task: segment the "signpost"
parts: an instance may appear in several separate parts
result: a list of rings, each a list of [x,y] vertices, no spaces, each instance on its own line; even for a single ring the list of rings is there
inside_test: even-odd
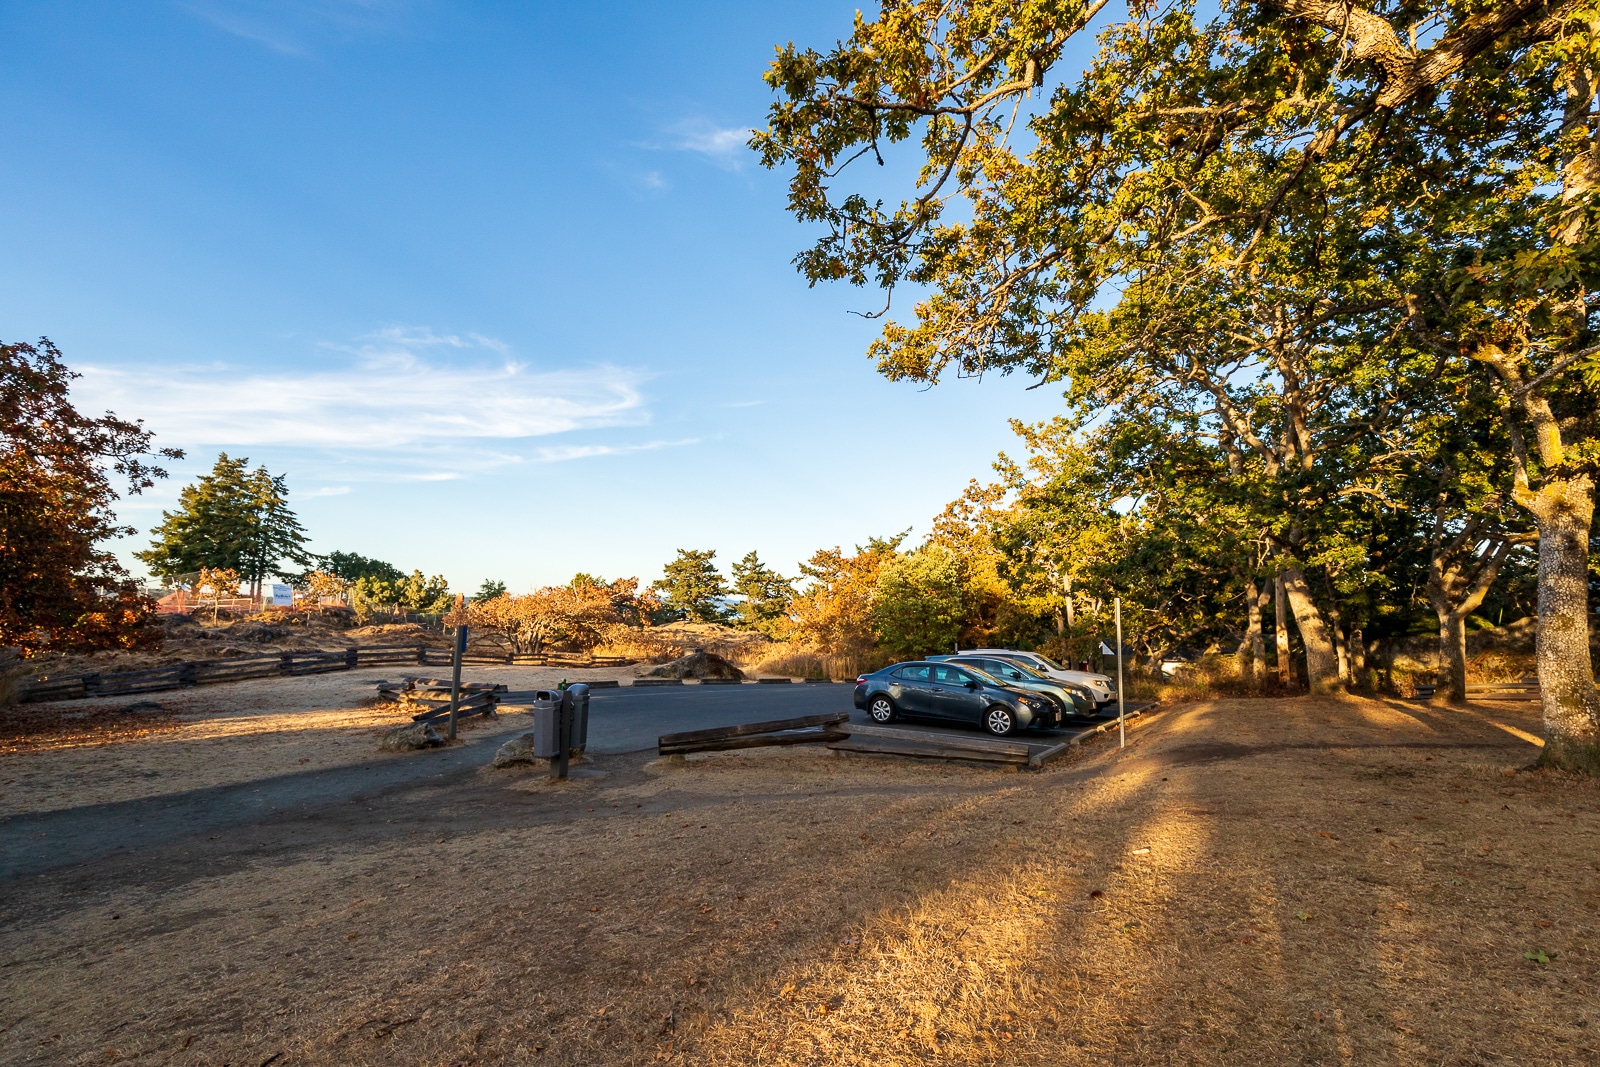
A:
[[[1117,644],[1116,648],[1117,670],[1117,694],[1118,704],[1119,748],[1125,748],[1125,711],[1123,669],[1123,641],[1120,596],[1115,601],[1115,617]]]
[[[449,740],[455,740],[457,735],[457,727],[461,682],[462,661],[467,642],[467,626],[459,623],[455,628],[452,658],[452,669],[450,699],[447,736]]]

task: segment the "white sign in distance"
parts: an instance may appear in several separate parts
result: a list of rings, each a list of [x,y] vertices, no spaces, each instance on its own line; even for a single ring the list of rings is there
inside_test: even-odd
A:
[[[293,591],[290,585],[273,583],[272,588],[272,606],[293,606]]]

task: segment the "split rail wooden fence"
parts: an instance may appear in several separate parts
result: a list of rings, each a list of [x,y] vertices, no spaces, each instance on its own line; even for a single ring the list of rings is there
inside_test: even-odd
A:
[[[1539,683],[1534,679],[1526,679],[1516,682],[1469,683],[1465,689],[1468,701],[1540,701],[1542,697]],[[1416,687],[1416,696],[1420,699],[1428,699],[1438,694],[1442,687],[1432,684],[1421,684]]]
[[[412,722],[431,722],[448,718],[450,707],[451,682],[446,679],[418,678],[409,676],[398,682],[382,682],[377,687],[380,700],[420,705],[423,711],[412,716]],[[461,684],[457,711],[459,719],[479,714],[493,717],[508,687],[502,683],[468,682]]]
[[[451,666],[451,650],[419,646],[371,646],[327,652],[293,652],[181,662],[143,670],[99,673],[95,672],[38,680],[24,685],[18,698],[23,702],[33,702],[161,692],[209,684],[275,677],[290,677],[386,665]],[[569,657],[557,655],[524,656],[469,654],[462,661],[468,665],[548,666],[577,668],[621,666],[630,662],[622,657]]]

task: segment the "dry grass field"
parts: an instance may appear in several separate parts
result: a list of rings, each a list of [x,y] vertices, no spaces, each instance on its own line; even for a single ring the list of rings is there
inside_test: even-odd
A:
[[[375,681],[420,673],[415,667],[385,667],[128,696],[22,705],[0,711],[0,816],[116,802],[317,769],[394,759],[376,750],[375,742],[385,729],[409,720],[409,713],[376,700]],[[515,689],[553,687],[558,681],[620,676],[620,670],[492,667],[469,667],[465,679],[504,683]],[[118,710],[139,702],[160,705],[160,711],[129,714]],[[477,729],[482,721],[468,719],[462,728]]]
[[[1191,703],[1158,713],[1132,731],[1126,752],[1103,739],[1037,775],[790,750],[665,762],[646,755],[608,758],[563,787],[526,772],[482,772],[313,817],[287,818],[9,885],[0,898],[0,1062],[11,1064],[1054,1064],[1597,1064],[1600,1049],[1600,786],[1524,769],[1536,754],[1526,710],[1480,707],[1464,712],[1394,701],[1298,699]]]

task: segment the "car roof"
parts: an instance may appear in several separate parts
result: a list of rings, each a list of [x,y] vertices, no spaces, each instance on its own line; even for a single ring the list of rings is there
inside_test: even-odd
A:
[[[880,669],[880,671],[886,671],[908,666],[929,665],[929,666],[948,665],[957,658],[954,656],[944,656],[923,660],[914,660],[897,662]],[[982,670],[974,665],[968,664],[956,664],[970,667],[977,670]]]
[[[992,658],[999,658],[989,654],[967,653],[962,653],[954,656],[945,657],[946,661],[958,663],[981,659]]]

